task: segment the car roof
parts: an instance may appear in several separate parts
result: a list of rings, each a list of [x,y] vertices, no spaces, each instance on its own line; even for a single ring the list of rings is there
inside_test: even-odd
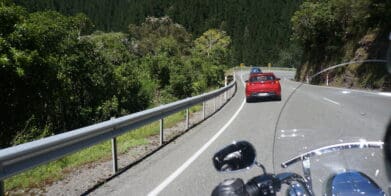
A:
[[[265,72],[261,73],[254,73],[249,76],[251,77],[260,76],[264,76],[273,75],[274,77],[274,73],[272,72]]]
[[[258,70],[256,71],[261,71],[261,69],[257,67],[253,67],[252,66],[251,71]]]

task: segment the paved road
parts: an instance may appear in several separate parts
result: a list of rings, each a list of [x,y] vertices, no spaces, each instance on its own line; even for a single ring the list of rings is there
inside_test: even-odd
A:
[[[216,151],[235,140],[247,140],[254,144],[257,151],[257,160],[261,161],[270,172],[282,170],[278,167],[280,162],[308,149],[324,145],[330,145],[330,141],[339,142],[353,137],[378,140],[383,136],[385,123],[391,118],[391,97],[368,93],[307,85],[302,85],[291,98],[282,113],[277,128],[275,127],[282,108],[288,97],[300,84],[289,80],[295,73],[287,71],[275,71],[276,75],[282,78],[282,100],[249,103],[245,103],[243,82],[239,81],[237,94],[222,110],[178,139],[136,166],[107,183],[91,194],[94,195],[147,195],[152,193],[162,195],[209,195],[214,187],[222,180],[233,177],[241,177],[246,181],[262,171],[257,168],[253,168],[246,172],[236,173],[217,173],[212,166],[211,158]],[[381,164],[370,170],[376,181],[385,179],[372,170],[385,166]],[[380,153],[374,154],[370,152],[370,159],[377,163],[381,157]],[[340,169],[344,165],[350,166],[345,159],[344,164],[339,165]],[[313,174],[322,175],[317,169]],[[292,169],[296,171],[301,171],[297,167]],[[246,80],[246,73],[241,76]],[[297,129],[292,136],[293,129]],[[368,163],[372,167],[373,161]],[[345,157],[352,156],[346,153]]]

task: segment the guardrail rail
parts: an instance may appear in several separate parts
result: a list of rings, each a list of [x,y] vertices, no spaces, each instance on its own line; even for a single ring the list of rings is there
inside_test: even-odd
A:
[[[205,119],[205,102],[214,98],[214,111],[216,111],[216,99],[224,100],[225,103],[233,97],[236,91],[236,80],[234,79],[231,83],[221,88],[211,92],[181,100],[157,107],[117,118],[113,118],[109,120],[63,133],[38,140],[7,148],[0,150],[0,195],[4,195],[4,180],[8,178],[24,171],[35,167],[58,159],[86,148],[107,140],[112,140],[113,168],[113,172],[116,173],[118,169],[117,162],[116,137],[120,135],[155,121],[160,120],[160,144],[162,145],[164,141],[163,134],[163,119],[168,116],[186,109],[186,129],[189,129],[189,108],[195,105],[203,103],[203,119]],[[221,104],[221,108],[224,104]]]

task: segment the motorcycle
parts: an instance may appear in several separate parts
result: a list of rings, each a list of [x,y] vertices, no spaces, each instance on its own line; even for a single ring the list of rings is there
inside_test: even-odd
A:
[[[263,174],[255,177],[250,180],[245,184],[242,179],[238,178],[228,179],[218,185],[212,192],[212,196],[231,195],[249,196],[264,195],[275,195],[282,190],[282,185],[288,185],[287,195],[314,195],[314,191],[312,186],[311,169],[311,159],[315,157],[346,150],[361,149],[382,149],[384,144],[379,141],[370,141],[348,142],[322,147],[299,155],[281,163],[281,167],[287,168],[301,161],[303,175],[292,172],[284,172],[276,174],[268,173],[263,165],[255,160],[256,152],[252,144],[246,141],[239,141],[227,146],[218,152],[213,157],[213,162],[215,169],[221,172],[234,171],[245,169],[255,165],[262,169]],[[369,177],[365,174],[359,171],[351,170],[347,170],[333,176],[329,181],[327,189],[326,195],[386,195],[384,191]]]
[[[215,187],[212,192],[212,196],[219,196],[236,195],[240,196],[271,195],[280,195],[285,194],[292,195],[391,195],[391,158],[388,163],[384,157],[391,157],[391,139],[390,122],[388,137],[384,138],[385,133],[383,125],[389,122],[389,112],[376,122],[371,119],[374,114],[364,113],[365,108],[360,108],[353,104],[347,103],[339,103],[326,97],[321,97],[313,93],[314,86],[297,83],[297,86],[287,86],[294,91],[282,93],[290,93],[286,102],[281,109],[274,131],[273,152],[272,163],[265,167],[261,162],[256,160],[256,148],[248,141],[238,141],[225,147],[214,154],[212,161],[216,170],[222,173],[247,170],[255,166],[260,167],[261,173],[252,177],[245,183],[243,179],[237,178],[226,179]],[[341,89],[334,92],[341,99],[354,98],[356,92]],[[330,107],[318,107],[314,102],[318,103],[322,101]],[[265,150],[256,144],[258,150]],[[301,115],[296,115],[297,111],[301,111]],[[314,101],[309,101],[305,99],[314,99]],[[307,105],[304,109],[301,105]],[[388,150],[388,154],[384,152]]]

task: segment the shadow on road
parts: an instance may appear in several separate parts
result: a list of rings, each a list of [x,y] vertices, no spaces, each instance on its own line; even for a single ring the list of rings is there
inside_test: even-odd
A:
[[[263,98],[252,98],[247,100],[247,103],[252,103],[267,102],[279,102],[282,100],[279,98],[270,97],[267,97]]]

